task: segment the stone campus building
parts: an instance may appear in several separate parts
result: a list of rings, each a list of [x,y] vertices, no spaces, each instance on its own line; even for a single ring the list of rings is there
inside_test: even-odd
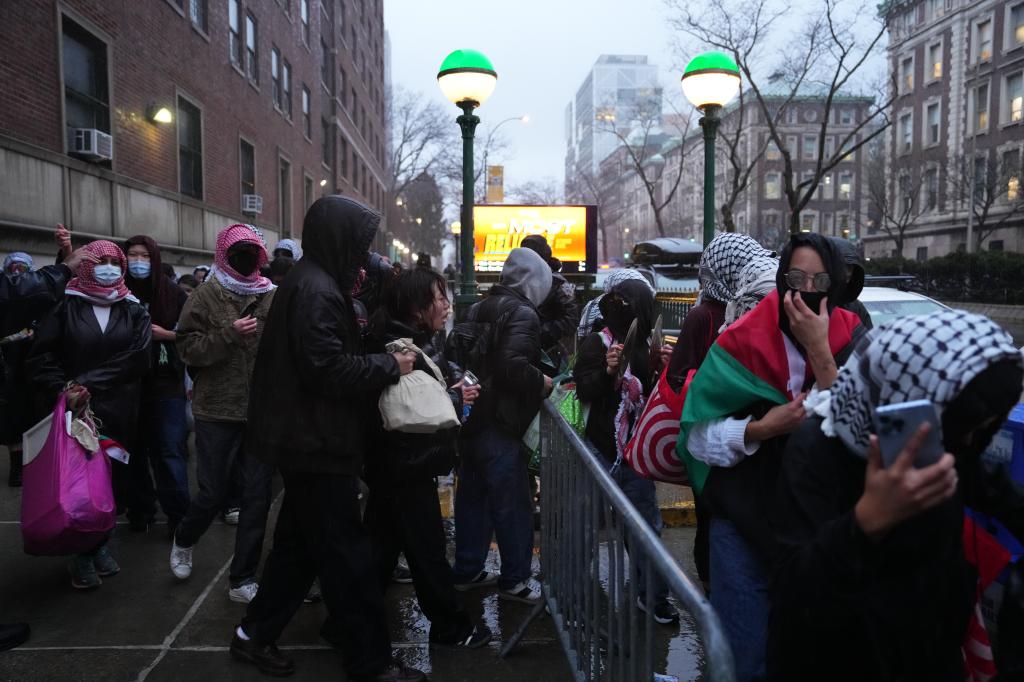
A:
[[[340,192],[382,209],[385,199],[384,161],[385,41],[381,0],[153,0],[122,2],[99,0],[0,1],[0,70],[6,98],[0,110],[0,254],[21,249],[53,262],[53,226],[60,221],[83,237],[119,240],[138,232],[153,236],[169,254],[163,259],[182,268],[210,261],[216,233],[232,222],[251,222],[262,228],[271,246],[279,236],[299,236],[305,208],[323,193]]]
[[[1024,252],[1024,197],[1021,186],[1021,159],[1024,152],[1024,0],[894,0],[882,7],[889,30],[888,58],[890,74],[897,84],[893,125],[887,137],[887,198],[897,214],[907,216],[903,257],[921,260],[961,250],[980,249]],[[894,240],[878,229],[864,237],[866,256],[895,256]],[[973,213],[969,208],[972,184],[975,197]]]

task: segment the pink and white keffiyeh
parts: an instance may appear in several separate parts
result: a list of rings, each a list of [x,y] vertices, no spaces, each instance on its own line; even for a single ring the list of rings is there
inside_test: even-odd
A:
[[[127,260],[123,251],[113,242],[106,240],[97,240],[83,247],[84,252],[94,255],[98,258],[116,258],[123,275],[111,285],[105,285],[96,280],[94,274],[95,265],[91,262],[83,261],[78,267],[73,278],[66,285],[65,294],[83,298],[95,305],[108,307],[122,300],[138,301],[131,294],[124,282],[124,273],[127,267]]]
[[[224,229],[218,234],[213,268],[210,273],[228,290],[241,296],[261,294],[275,288],[271,281],[259,273],[269,260],[265,241],[259,229],[249,224],[232,224]],[[256,269],[249,276],[243,276],[232,268],[228,261],[228,249],[239,243],[248,243],[258,247],[259,255]]]

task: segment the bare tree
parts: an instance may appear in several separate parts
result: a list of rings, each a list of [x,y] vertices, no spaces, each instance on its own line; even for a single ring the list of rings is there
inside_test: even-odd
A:
[[[388,165],[389,196],[398,198],[410,183],[425,173],[435,173],[437,169],[445,164],[457,142],[456,135],[458,129],[448,111],[419,93],[396,86],[391,89],[386,100],[390,139]]]
[[[563,194],[554,178],[547,177],[537,180],[532,180],[519,184],[510,186],[507,195],[517,203],[546,205],[551,204],[558,204],[563,202]]]
[[[665,158],[653,147],[663,144],[659,134],[666,119],[662,114],[662,99],[660,93],[639,97],[632,107],[617,107],[624,120],[616,120],[613,116],[599,117],[597,130],[614,134],[624,151],[631,170],[636,173],[644,189],[652,211],[659,236],[667,236],[663,211],[672,201],[679,187],[685,165],[685,146],[680,146],[680,161],[675,173],[664,183],[666,168]],[[690,124],[692,113],[682,115],[672,107],[674,115],[669,117],[673,121],[679,137],[683,139]]]
[[[868,198],[879,220],[878,225],[894,242],[899,271],[903,273],[904,261],[904,248],[906,233],[914,227],[923,212],[921,193],[924,182],[924,173],[918,173],[916,179],[907,171],[902,171],[890,190],[886,172],[884,148],[880,145],[873,145],[870,151],[867,182]]]
[[[599,181],[583,164],[576,164],[576,168],[567,178],[565,193],[566,200],[572,202],[578,202],[595,206],[597,231],[599,236],[602,255],[607,259],[608,249],[608,242],[605,227],[605,221],[604,210],[608,201],[606,193],[602,191]]]
[[[858,20],[873,13],[870,4],[847,0],[824,0],[822,12],[808,17],[797,31],[793,31],[794,13],[805,11],[806,4],[795,9],[781,0],[708,0],[699,4],[683,0],[665,0],[673,14],[670,21],[683,34],[703,45],[709,45],[731,55],[740,69],[744,85],[765,122],[771,140],[779,149],[783,163],[783,189],[790,211],[789,232],[800,231],[800,213],[812,199],[824,177],[842,161],[881,134],[890,125],[889,110],[897,89],[891,88],[888,98],[871,106],[850,131],[840,135],[832,150],[826,150],[825,142],[830,126],[834,126],[832,113],[838,96],[853,86],[853,79],[879,47],[887,29],[882,21],[867,40],[859,39],[854,28]],[[785,112],[797,98],[810,94],[823,100],[815,168],[810,177],[796,183],[791,154],[780,131]],[[780,97],[766,93],[759,81],[764,76],[764,65],[777,62],[768,74],[781,73],[788,91]],[[733,190],[738,182],[741,192],[751,176],[749,171],[735,174]],[[770,45],[783,45],[772,60],[766,57]],[[751,168],[752,159],[746,159],[741,169]]]
[[[986,152],[984,156],[977,155],[973,164],[967,157],[949,174],[951,189],[959,201],[969,203],[969,210],[973,212],[973,233],[975,250],[980,251],[984,242],[996,231],[1015,221],[1024,220],[1024,197],[1020,183],[1021,173],[1019,158],[1004,159]]]

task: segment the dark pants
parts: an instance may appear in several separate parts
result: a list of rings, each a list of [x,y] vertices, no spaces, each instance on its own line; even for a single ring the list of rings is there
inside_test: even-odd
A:
[[[459,604],[453,584],[453,573],[446,557],[446,544],[436,481],[433,477],[421,476],[409,481],[395,482],[384,480],[372,485],[365,518],[374,542],[376,568],[382,591],[388,586],[400,552],[404,552],[409,567],[420,608],[431,623],[431,639],[447,643],[466,638],[472,630],[471,622]]]
[[[370,537],[360,518],[359,485],[356,477],[284,471],[284,498],[276,525],[272,550],[266,562],[259,591],[248,607],[242,626],[246,634],[260,644],[273,644],[300,607],[314,580],[318,578],[329,615],[331,639],[341,650],[348,676],[369,675],[382,670],[391,660],[391,647],[383,598],[377,579]]]
[[[639,475],[624,461],[615,466],[610,466],[609,473],[629,500],[659,537],[664,524],[657,504],[654,482]],[[653,605],[667,598],[669,594],[667,585],[657,572],[652,572],[651,579],[654,599],[648,601],[646,593],[646,576],[649,569],[646,557],[641,556],[630,562],[634,566],[633,577],[636,581],[638,593],[645,603]]]
[[[496,536],[501,562],[500,588],[509,589],[531,577],[534,532],[527,466],[528,462],[522,451],[521,440],[495,428],[491,427],[466,439],[461,448],[461,462],[455,500],[456,550],[454,573],[456,582],[468,582],[483,570],[492,536]]]
[[[124,512],[132,522],[151,522],[156,512],[156,498],[153,481],[149,469],[148,457],[144,448],[136,441],[128,443],[116,436],[111,436],[129,451],[129,462],[126,464],[116,461],[111,462],[112,485],[119,514]]]
[[[187,458],[187,430],[185,418],[185,398],[168,398],[150,401],[143,404],[142,413],[139,454],[147,459],[155,480],[155,494],[164,513],[172,525],[176,525],[184,517],[189,505]]]
[[[711,511],[703,501],[703,497],[694,491],[695,513],[697,523],[693,549],[695,564],[699,579],[707,585],[710,581],[710,551],[709,546]]]
[[[272,467],[241,450],[245,427],[245,422],[216,422],[196,419],[197,482],[199,488],[175,534],[177,545],[190,548],[200,539],[220,512],[229,492],[232,468],[237,459],[243,478],[243,500],[235,540],[235,549],[230,570],[230,583],[235,587],[254,581],[261,556],[271,498]]]

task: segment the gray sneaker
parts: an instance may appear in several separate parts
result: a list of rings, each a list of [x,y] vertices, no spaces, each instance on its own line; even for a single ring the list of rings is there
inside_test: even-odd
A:
[[[228,596],[231,601],[248,604],[255,598],[258,590],[258,583],[254,582],[250,582],[239,586],[229,588]]]
[[[102,582],[93,563],[92,556],[88,554],[75,556],[68,565],[72,586],[76,589],[84,590],[93,589],[100,586]]]
[[[107,577],[115,575],[119,572],[120,568],[118,564],[112,556],[105,545],[94,552],[92,556],[93,565],[97,574],[102,577]]]

